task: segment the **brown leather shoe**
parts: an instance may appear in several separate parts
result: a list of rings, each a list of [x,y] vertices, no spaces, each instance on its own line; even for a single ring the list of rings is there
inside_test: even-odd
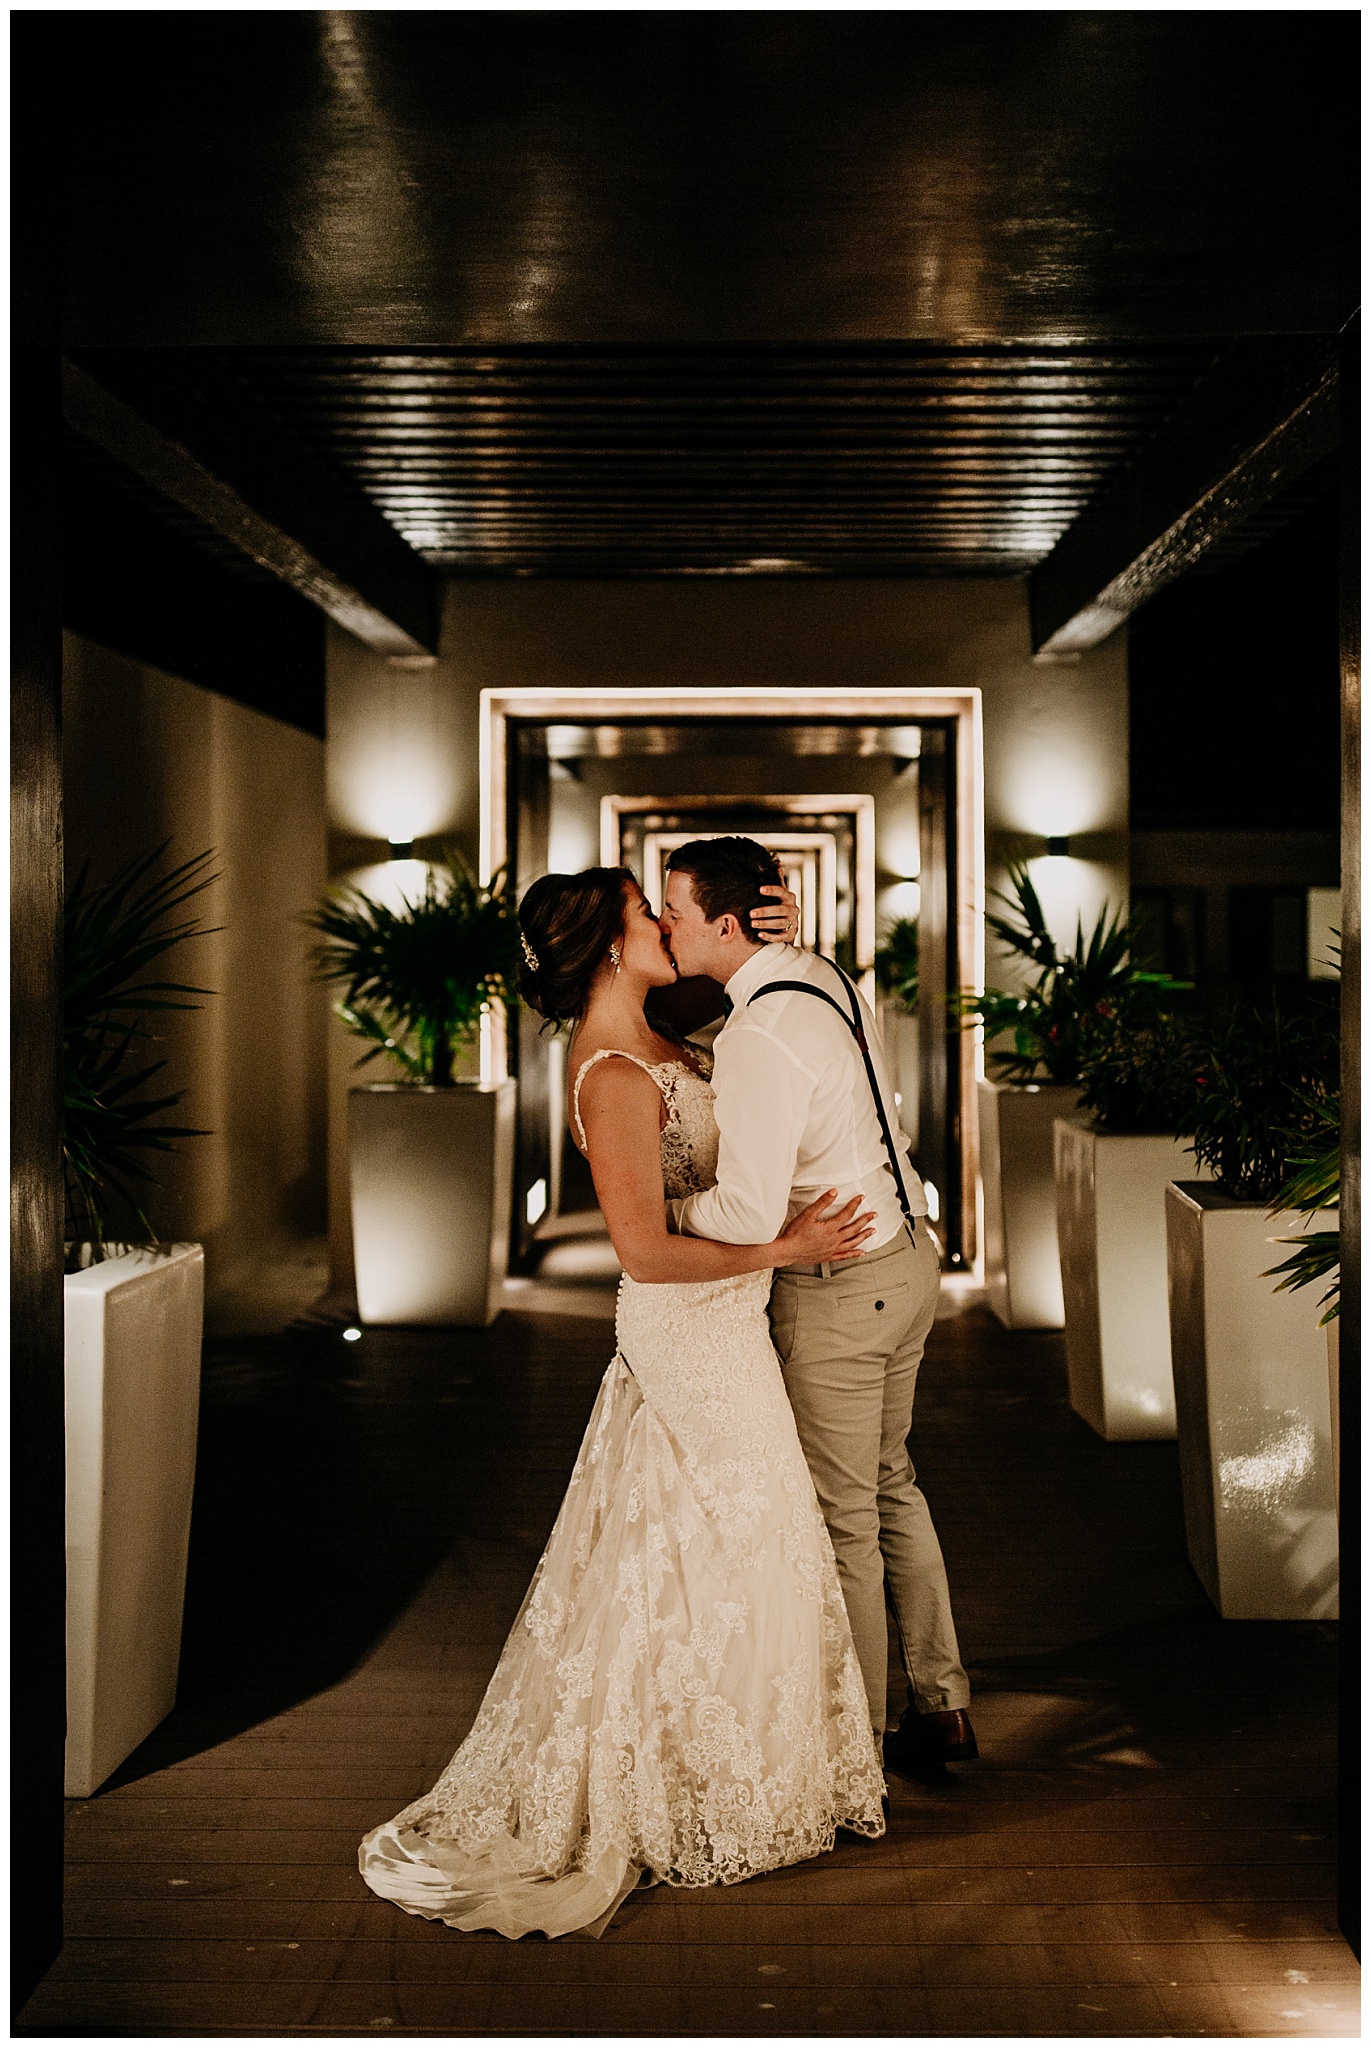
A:
[[[973,1761],[979,1756],[978,1747],[968,1713],[964,1710],[950,1710],[920,1713],[911,1708],[906,1710],[897,1729],[886,1733],[883,1743],[884,1761],[887,1769],[918,1772],[953,1762]]]

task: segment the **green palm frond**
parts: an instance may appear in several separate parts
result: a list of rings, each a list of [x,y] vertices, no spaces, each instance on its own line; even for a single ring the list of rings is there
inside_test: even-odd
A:
[[[1302,1086],[1292,1092],[1298,1122],[1286,1127],[1292,1172],[1271,1203],[1270,1214],[1294,1211],[1312,1216],[1337,1206],[1340,1199],[1341,1134],[1339,1092],[1331,1082],[1325,1088]],[[1316,1229],[1298,1237],[1277,1239],[1277,1243],[1294,1247],[1292,1255],[1264,1274],[1279,1280],[1276,1291],[1301,1289],[1340,1271],[1340,1232]],[[1335,1319],[1340,1313],[1340,1279],[1336,1279],[1320,1298],[1321,1326]]]
[[[217,879],[210,850],[157,874],[169,841],[126,864],[101,885],[91,886],[89,862],[84,864],[67,893],[63,917],[63,1134],[68,1234],[103,1245],[113,1205],[122,1201],[148,1240],[155,1235],[143,1207],[142,1189],[155,1178],[142,1155],[173,1151],[179,1142],[207,1132],[159,1120],[180,1104],[184,1090],[153,1097],[143,1093],[165,1067],[165,1061],[129,1064],[151,1036],[141,1020],[147,1013],[195,1009],[208,989],[148,974],[154,963],[187,939],[221,929],[178,914]]]
[[[1006,949],[1028,959],[1043,972],[1050,972],[1059,965],[1057,950],[1026,862],[1009,863],[1009,891],[992,891],[992,899],[1005,903],[1011,914],[1009,918],[997,913],[987,913],[986,925]]]
[[[181,999],[213,992],[177,982],[138,979],[153,962],[187,937],[207,934],[198,917],[168,925],[165,921],[220,877],[208,871],[214,856],[209,850],[152,879],[145,881],[167,850],[168,840],[144,857],[129,862],[98,888],[89,887],[89,862],[84,863],[67,896],[64,914],[64,1027],[82,1029],[94,1020],[168,1009],[193,1009],[199,1005]]]
[[[1277,1291],[1301,1289],[1340,1271],[1340,1233],[1336,1231],[1316,1231],[1302,1237],[1280,1238],[1275,1243],[1297,1247],[1290,1257],[1264,1272],[1263,1277],[1278,1278]],[[1321,1296],[1318,1306],[1326,1311],[1319,1319],[1321,1327],[1338,1318],[1340,1313],[1340,1285],[1337,1279]]]
[[[1277,1196],[1274,1208],[1311,1213],[1338,1205],[1340,1195],[1341,1132],[1340,1095],[1330,1076],[1326,1086],[1302,1086],[1293,1091],[1294,1118],[1287,1133],[1292,1142],[1291,1161],[1295,1171]]]
[[[402,1066],[409,1080],[422,1081],[424,1077],[421,1059],[401,1041],[397,1041],[391,1034],[391,1029],[382,1016],[363,1007],[340,1001],[335,1007],[338,1016],[356,1036],[372,1041],[370,1050],[359,1056],[356,1064],[360,1067],[385,1054],[390,1055]]]

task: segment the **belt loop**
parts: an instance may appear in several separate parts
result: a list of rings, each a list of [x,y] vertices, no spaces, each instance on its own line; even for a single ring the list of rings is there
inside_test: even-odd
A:
[[[825,1280],[831,1279],[832,1275],[830,1262],[825,1261],[820,1263],[820,1276]]]

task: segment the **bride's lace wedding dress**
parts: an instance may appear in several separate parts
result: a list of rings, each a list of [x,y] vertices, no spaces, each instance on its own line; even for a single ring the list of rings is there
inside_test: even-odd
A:
[[[620,1284],[616,1353],[603,1380],[558,1519],[470,1732],[432,1789],[362,1841],[359,1866],[370,1888],[409,1911],[466,1930],[600,1932],[628,1891],[647,1879],[688,1886],[737,1881],[829,1850],[839,1824],[874,1837],[883,1831],[881,1769],[831,1549],[768,1333],[768,1272],[701,1284]],[[687,1195],[713,1184],[718,1143],[709,1084],[681,1063],[640,1062],[662,1092],[668,1112],[660,1147],[667,1195]]]

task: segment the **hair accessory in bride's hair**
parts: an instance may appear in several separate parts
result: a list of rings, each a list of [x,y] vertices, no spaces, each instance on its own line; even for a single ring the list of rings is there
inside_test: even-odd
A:
[[[520,930],[520,942],[525,960],[530,970],[537,973],[539,966],[538,957],[530,945],[526,935]]]

